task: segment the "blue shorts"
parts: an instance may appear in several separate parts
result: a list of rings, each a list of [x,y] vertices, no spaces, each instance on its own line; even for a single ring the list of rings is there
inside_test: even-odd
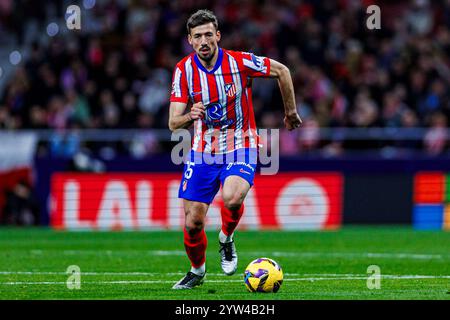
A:
[[[257,161],[257,149],[242,148],[225,154],[215,155],[204,153],[191,151],[189,158],[184,167],[183,175],[179,189],[179,198],[210,204],[228,176],[239,176],[246,180],[251,187],[253,184]]]

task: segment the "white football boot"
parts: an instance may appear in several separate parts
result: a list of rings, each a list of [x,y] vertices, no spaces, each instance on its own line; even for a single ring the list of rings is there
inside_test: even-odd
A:
[[[227,275],[233,275],[236,271],[237,270],[238,258],[234,241],[223,243],[219,241],[220,248],[219,252],[221,256],[221,265],[223,272]]]

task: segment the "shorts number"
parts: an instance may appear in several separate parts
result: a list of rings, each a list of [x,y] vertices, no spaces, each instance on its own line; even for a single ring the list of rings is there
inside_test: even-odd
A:
[[[190,179],[192,177],[193,171],[193,167],[192,169],[191,164],[189,161],[187,164],[187,170],[186,170],[184,175],[185,179]]]

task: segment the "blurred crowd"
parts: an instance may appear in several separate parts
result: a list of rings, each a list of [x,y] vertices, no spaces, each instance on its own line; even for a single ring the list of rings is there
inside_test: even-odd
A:
[[[79,128],[167,129],[170,82],[175,64],[192,50],[186,40],[186,20],[198,8],[209,8],[217,15],[222,36],[220,44],[224,48],[251,52],[278,60],[288,66],[293,77],[299,113],[304,121],[303,130],[281,132],[280,149],[286,155],[310,152],[318,152],[332,156],[342,154],[345,150],[382,148],[387,147],[401,150],[412,148],[434,155],[448,152],[447,130],[450,113],[450,0],[371,1],[367,0],[305,0],[249,1],[229,0],[206,1],[198,0],[90,0],[78,1],[82,14],[82,30],[68,32],[64,21],[59,21],[59,34],[48,36],[48,24],[54,19],[64,17],[66,5],[77,1],[46,1],[44,6],[38,1],[22,1],[2,0],[0,4],[0,33],[14,34],[19,46],[28,48],[28,54],[16,68],[0,95],[0,129],[56,129],[45,150],[59,156],[73,156],[80,148],[96,146],[79,140]],[[400,141],[372,140],[353,141],[338,135],[322,140],[318,134],[321,127],[358,127],[427,128],[422,140]],[[283,128],[283,107],[277,81],[256,79],[253,88],[255,112],[258,128]],[[115,152],[127,152],[139,156],[163,151],[168,147],[149,131],[136,139],[120,145],[108,145]],[[368,30],[366,7],[375,3],[381,7],[381,30]],[[27,42],[27,22],[36,26],[40,37]]]

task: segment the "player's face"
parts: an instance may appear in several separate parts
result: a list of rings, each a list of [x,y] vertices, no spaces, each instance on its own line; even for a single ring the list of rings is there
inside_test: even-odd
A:
[[[199,57],[206,62],[210,62],[216,54],[218,48],[218,44],[221,36],[219,31],[215,29],[213,23],[209,23],[207,24],[201,25],[191,29],[191,31],[188,36],[188,40]]]

